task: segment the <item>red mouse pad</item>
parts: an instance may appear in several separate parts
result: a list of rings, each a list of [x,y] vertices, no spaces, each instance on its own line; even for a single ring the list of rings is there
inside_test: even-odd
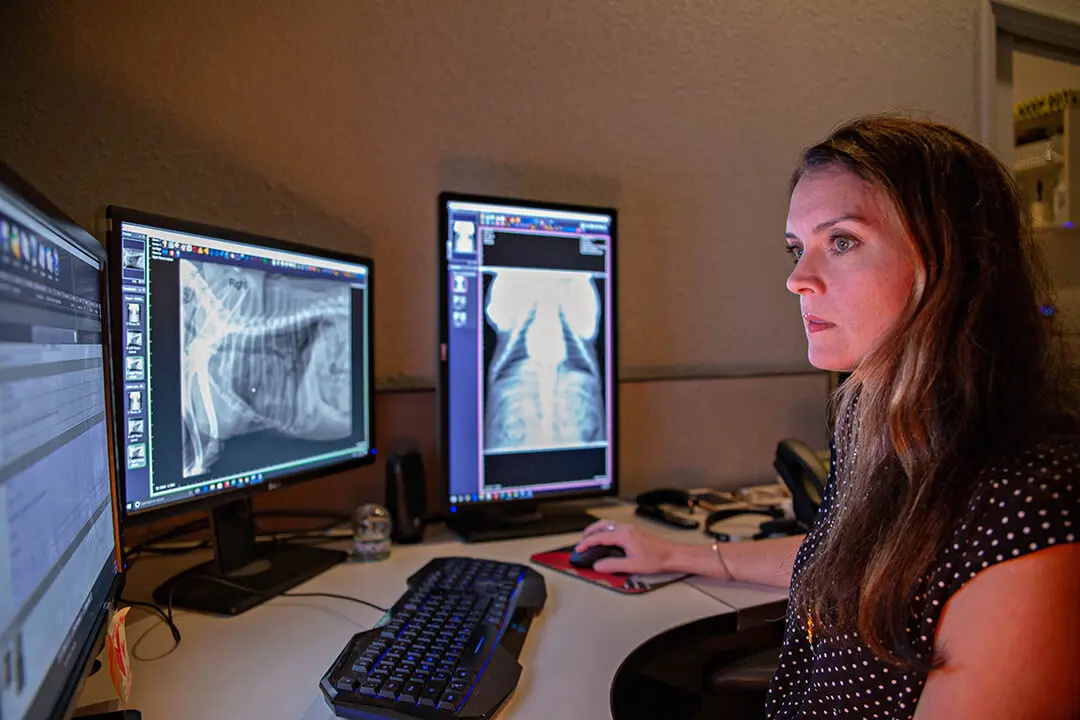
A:
[[[680,573],[632,574],[599,572],[591,569],[574,567],[569,561],[574,545],[534,554],[530,557],[531,561],[539,565],[568,574],[585,581],[623,594],[641,594],[686,578],[690,574]]]

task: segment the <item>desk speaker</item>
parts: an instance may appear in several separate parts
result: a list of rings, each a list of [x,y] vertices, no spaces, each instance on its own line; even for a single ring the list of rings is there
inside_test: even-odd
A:
[[[392,518],[391,540],[395,543],[402,544],[419,543],[422,538],[427,512],[425,472],[421,455],[418,451],[410,450],[389,455],[386,464],[386,506]]]

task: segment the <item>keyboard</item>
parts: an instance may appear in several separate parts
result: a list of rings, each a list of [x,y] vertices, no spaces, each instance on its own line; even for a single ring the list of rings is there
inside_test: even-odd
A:
[[[493,718],[516,688],[523,668],[517,660],[533,619],[546,603],[546,588],[543,576],[525,565],[464,557],[445,557],[432,560],[408,579],[407,589],[374,629],[354,635],[319,682],[321,690],[336,716],[349,719],[390,718]]]

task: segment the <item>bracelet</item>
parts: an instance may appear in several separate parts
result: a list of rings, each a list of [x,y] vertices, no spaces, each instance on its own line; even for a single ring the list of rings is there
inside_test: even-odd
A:
[[[721,553],[719,547],[719,541],[714,541],[712,544],[712,548],[721,565],[732,581],[736,580],[735,579],[734,575],[731,571]]]

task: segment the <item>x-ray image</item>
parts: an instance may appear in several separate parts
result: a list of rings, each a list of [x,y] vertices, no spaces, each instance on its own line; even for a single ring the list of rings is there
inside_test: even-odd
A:
[[[128,403],[128,410],[129,414],[140,414],[142,411],[142,391],[130,391],[127,393]]]
[[[129,325],[141,325],[141,305],[136,302],[129,302],[127,305],[127,321]]]
[[[145,266],[145,257],[142,249],[137,250],[125,248],[123,250],[123,263],[125,268],[139,270],[143,270]]]
[[[475,254],[475,243],[476,225],[472,222],[459,220],[454,223],[453,229],[455,241],[454,242],[454,252],[458,254]]]
[[[569,447],[606,441],[604,298],[604,280],[588,273],[506,269],[484,275],[484,343],[485,371],[484,446],[487,451],[518,451]]]
[[[129,356],[125,358],[126,363],[126,378],[131,381],[144,380],[145,372],[144,358],[140,356]]]
[[[144,435],[145,420],[141,418],[133,418],[128,420],[128,437],[129,441],[137,440]]]
[[[467,295],[461,294],[455,294],[452,296],[453,300],[453,306],[454,310],[465,310],[467,306]]]
[[[135,469],[145,467],[146,463],[146,443],[128,445],[128,469]]]
[[[262,432],[273,433],[275,450],[298,441],[333,441],[349,438],[353,431],[352,408],[352,329],[350,286],[340,282],[181,259],[181,372],[183,477],[201,476],[229,455],[229,440]],[[237,462],[251,466],[250,452]]]
[[[127,337],[127,351],[130,353],[137,353],[141,351],[143,344],[143,333],[140,331],[129,331]]]

